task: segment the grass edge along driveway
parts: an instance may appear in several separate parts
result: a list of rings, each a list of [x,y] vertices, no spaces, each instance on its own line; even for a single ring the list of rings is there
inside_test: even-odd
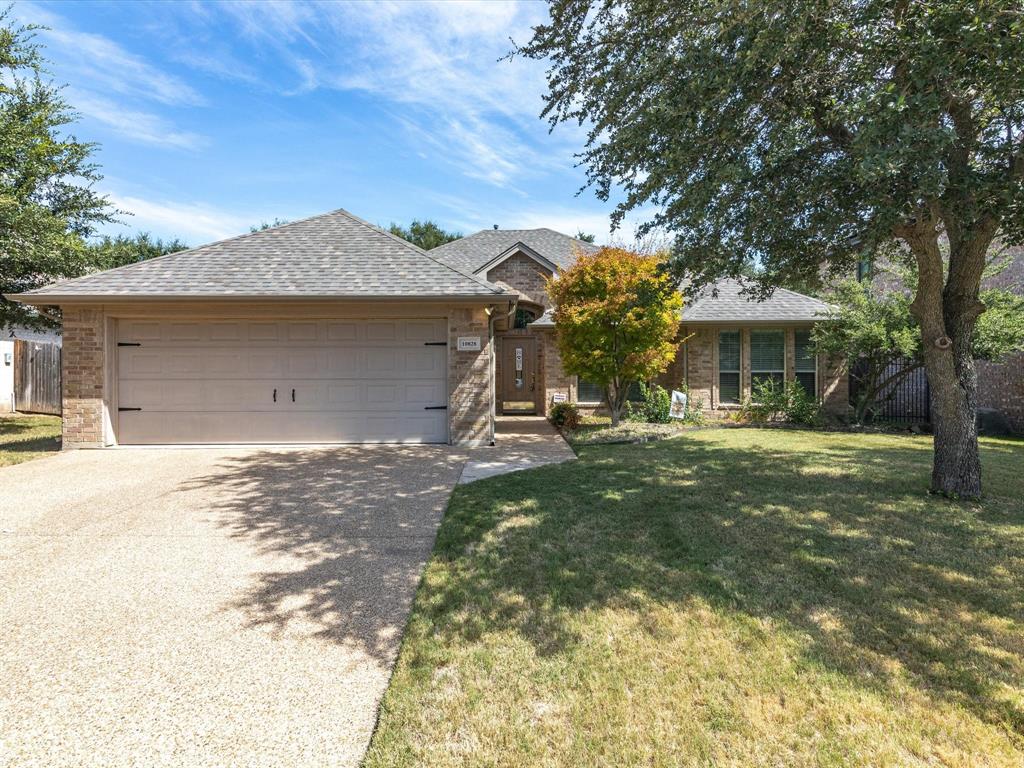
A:
[[[0,415],[0,467],[9,466],[40,457],[60,450],[61,418],[56,416],[29,414]]]
[[[926,494],[931,455],[928,437],[763,430],[710,430],[646,445],[580,447],[577,462],[494,478],[458,488],[440,529],[366,761],[370,765],[874,765],[1020,766],[1024,755],[1024,441],[986,438],[982,448],[987,497],[979,503],[956,503]]]

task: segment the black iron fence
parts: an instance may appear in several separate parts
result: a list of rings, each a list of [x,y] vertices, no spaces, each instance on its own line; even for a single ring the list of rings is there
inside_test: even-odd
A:
[[[920,367],[899,378],[892,384],[884,388],[865,417],[866,421],[882,421],[898,423],[930,423],[930,392],[927,378],[924,368]],[[851,368],[849,393],[851,406],[856,407],[865,390],[862,379],[866,371],[867,361],[856,362]],[[882,378],[886,379],[899,373],[915,363],[909,359],[901,358],[890,363]]]

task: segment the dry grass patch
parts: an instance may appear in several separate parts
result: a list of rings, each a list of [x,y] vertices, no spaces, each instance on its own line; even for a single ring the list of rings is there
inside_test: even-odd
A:
[[[367,760],[368,766],[465,765],[1020,766],[1024,761],[1024,442],[985,439],[983,453],[988,497],[980,503],[957,504],[926,494],[931,442],[924,437],[761,430],[712,430],[645,445],[579,447],[579,461],[496,478],[457,488],[439,534]]]

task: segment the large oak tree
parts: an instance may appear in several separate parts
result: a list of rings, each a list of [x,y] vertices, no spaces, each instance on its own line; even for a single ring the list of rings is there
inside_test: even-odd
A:
[[[975,420],[976,376],[971,351],[973,328],[984,308],[978,293],[987,250],[996,236],[1012,244],[1024,241],[1024,11],[1020,0],[793,0],[783,3],[760,0],[552,0],[550,19],[519,52],[549,62],[546,115],[552,122],[577,121],[589,127],[589,138],[581,159],[600,198],[607,199],[617,187],[625,192],[616,216],[650,203],[661,211],[649,222],[677,233],[676,266],[700,283],[759,264],[757,290],[767,292],[775,285],[812,280],[820,273],[847,274],[858,259],[898,246],[913,255],[920,278],[912,309],[921,329],[923,354],[932,392],[935,445],[932,490],[975,497],[982,489]],[[944,268],[939,239],[949,238],[948,268]]]

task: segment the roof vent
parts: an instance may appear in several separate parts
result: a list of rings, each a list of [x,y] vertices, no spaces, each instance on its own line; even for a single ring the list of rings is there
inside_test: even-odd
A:
[[[498,224],[494,224],[493,227],[494,230],[498,230],[499,227]]]

